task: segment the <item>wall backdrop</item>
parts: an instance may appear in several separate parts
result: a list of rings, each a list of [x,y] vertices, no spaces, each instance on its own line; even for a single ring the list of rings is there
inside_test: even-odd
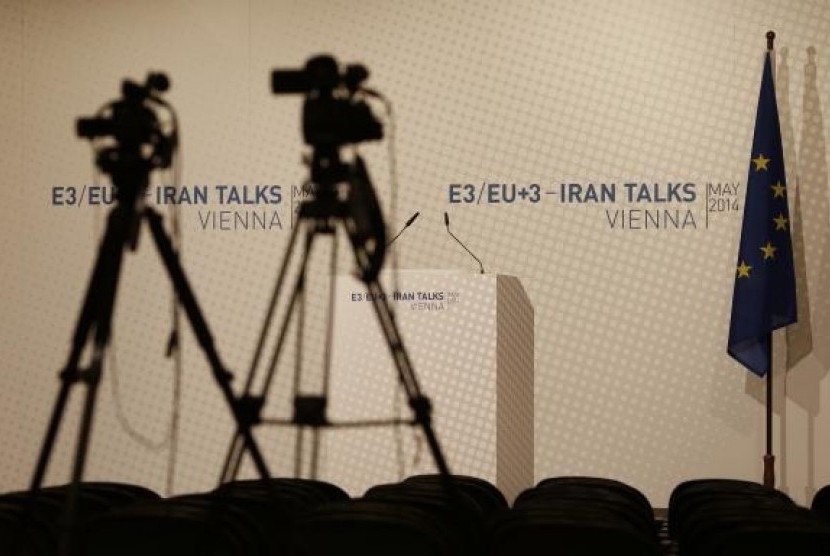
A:
[[[182,185],[207,189],[206,203],[180,204],[184,261],[227,366],[240,376],[247,370],[304,179],[299,121],[300,96],[275,97],[269,90],[269,72],[276,67],[300,67],[313,53],[330,52],[344,62],[363,62],[371,70],[370,84],[393,102],[398,183],[397,209],[393,214],[386,143],[361,147],[394,231],[418,210],[421,216],[396,244],[401,268],[477,270],[477,265],[445,234],[443,212],[448,212],[454,229],[492,272],[518,276],[535,307],[535,475],[585,474],[618,478],[642,490],[655,506],[664,506],[672,488],[683,479],[712,476],[760,479],[764,438],[763,385],[725,354],[734,271],[766,30],[776,30],[778,96],[800,282],[801,324],[776,336],[776,440],[780,486],[802,503],[830,479],[830,198],[825,110],[830,106],[830,4],[821,0],[586,1],[454,2],[339,1],[61,2],[6,0],[0,4],[0,200],[0,355],[0,440],[0,491],[24,488],[32,471],[107,209],[100,201],[108,181],[93,174],[89,143],[74,137],[74,121],[117,95],[121,78],[142,79],[148,70],[168,71],[173,85],[166,98],[178,109],[182,132]],[[174,366],[163,354],[170,327],[171,290],[145,231],[139,250],[124,261],[111,355],[102,388],[87,476],[135,482],[165,491]],[[232,424],[189,330],[185,331],[175,493],[209,488],[216,482]],[[80,397],[78,388],[47,481],[67,481]],[[293,436],[271,430],[261,436],[277,473],[293,471]],[[244,193],[259,185],[279,185],[279,202],[244,204]],[[268,411],[287,413],[288,372],[279,375]],[[321,360],[324,326],[311,319],[309,363]],[[310,299],[311,312],[321,316],[326,296]],[[347,251],[341,249],[341,270],[351,269]],[[313,263],[324,273],[325,251]],[[256,215],[268,226],[250,226]]]

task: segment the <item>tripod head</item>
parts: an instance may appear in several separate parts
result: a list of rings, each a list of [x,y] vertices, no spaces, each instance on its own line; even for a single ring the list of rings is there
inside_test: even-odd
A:
[[[121,202],[134,200],[147,186],[150,172],[155,169],[162,169],[171,167],[174,152],[177,146],[177,128],[165,133],[152,105],[165,107],[173,113],[168,104],[157,95],[170,89],[169,79],[162,73],[149,73],[144,85],[125,79],[122,84],[121,97],[104,105],[95,116],[88,118],[78,118],[76,125],[76,135],[91,141],[95,149],[95,162],[101,171],[111,176],[113,184],[116,188],[116,197]]]

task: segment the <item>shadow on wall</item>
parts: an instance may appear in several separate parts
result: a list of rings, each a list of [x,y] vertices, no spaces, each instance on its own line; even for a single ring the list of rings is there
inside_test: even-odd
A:
[[[802,197],[801,184],[799,180],[799,170],[796,160],[801,161],[801,157],[796,158],[795,145],[796,145],[789,100],[789,72],[788,49],[781,49],[781,71],[779,76],[783,85],[779,99],[782,118],[782,138],[785,142],[787,159],[790,171],[787,176],[787,183],[791,186],[792,197],[791,201],[792,223],[791,227],[796,281],[798,322],[786,328],[786,369],[791,369],[811,353],[813,347],[810,302],[810,291],[807,275],[807,268],[803,222]]]
[[[793,227],[799,302],[799,324],[787,331],[788,360],[787,365],[787,396],[807,412],[807,500],[811,499],[815,491],[815,454],[816,439],[815,423],[820,411],[820,383],[830,372],[830,342],[824,341],[812,342],[812,338],[830,338],[830,183],[826,158],[827,147],[823,117],[819,96],[815,47],[809,47],[807,51],[807,61],[804,67],[804,86],[801,134],[799,147],[797,189]]]
[[[797,308],[799,320],[775,335],[774,358],[773,369],[781,370],[774,375],[774,385],[775,411],[780,417],[779,433],[781,450],[779,464],[780,489],[785,492],[789,491],[787,480],[789,476],[787,454],[788,437],[786,397],[787,376],[783,369],[792,368],[791,361],[803,359],[812,349],[812,330],[809,317],[809,297],[806,279],[806,266],[803,235],[801,223],[800,193],[797,186],[798,166],[795,136],[789,90],[790,86],[790,64],[789,49],[785,47],[780,50],[776,74],[776,92],[785,160],[786,182],[790,196],[791,228],[794,262],[796,277],[796,292]]]

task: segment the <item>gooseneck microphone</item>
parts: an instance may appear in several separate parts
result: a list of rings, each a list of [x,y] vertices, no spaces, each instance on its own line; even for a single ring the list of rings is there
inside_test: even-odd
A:
[[[448,212],[444,212],[444,218],[447,231],[452,238],[472,257],[477,261],[480,267],[480,273],[484,274],[485,272],[483,264],[480,259],[467,248],[464,243],[459,240],[452,232],[450,229]]]
[[[409,218],[401,229],[386,245],[387,248],[401,236],[407,228],[411,226],[420,214],[420,212],[416,212]]]

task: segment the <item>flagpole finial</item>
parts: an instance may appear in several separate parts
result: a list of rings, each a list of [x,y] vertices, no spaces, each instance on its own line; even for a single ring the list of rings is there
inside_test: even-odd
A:
[[[768,50],[773,50],[773,45],[775,37],[776,36],[774,31],[771,30],[766,33],[767,42],[767,46]]]

